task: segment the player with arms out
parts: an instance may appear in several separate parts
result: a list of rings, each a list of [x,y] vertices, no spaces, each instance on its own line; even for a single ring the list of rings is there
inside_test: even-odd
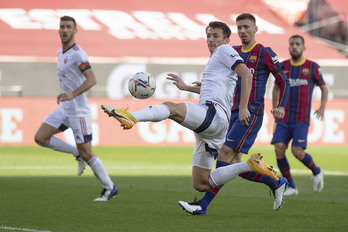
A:
[[[255,17],[247,12],[238,16],[236,19],[238,34],[242,43],[242,46],[234,46],[234,48],[243,59],[253,76],[252,88],[248,104],[248,109],[251,115],[248,126],[242,124],[238,116],[241,100],[241,83],[239,78],[232,108],[232,115],[230,121],[230,127],[224,144],[219,152],[216,164],[217,169],[213,172],[223,172],[234,167],[230,164],[237,164],[241,162],[241,158],[243,154],[247,154],[253,144],[262,125],[264,109],[264,96],[266,88],[266,83],[271,72],[275,78],[275,82],[280,86],[280,96],[279,100],[272,110],[274,117],[279,118],[284,117],[284,109],[286,105],[289,92],[289,82],[281,67],[274,52],[269,47],[265,47],[256,41],[255,35],[258,30]],[[270,187],[275,197],[273,205],[273,210],[278,210],[283,202],[283,194],[287,185],[286,179],[280,177],[268,175],[264,175],[254,172],[245,171],[244,173],[239,173],[242,178],[253,181],[263,183]],[[188,213],[196,215],[205,215],[208,207],[222,187],[225,181],[220,181],[215,188],[205,194],[202,199],[190,203],[179,200],[179,205]],[[235,173],[229,172],[230,178],[235,178]]]
[[[163,104],[150,106],[137,112],[130,112],[102,105],[102,109],[110,116],[116,118],[124,129],[131,129],[135,123],[149,121],[155,122],[164,120],[168,118],[193,131],[196,138],[196,143],[193,153],[192,166],[192,179],[193,187],[199,191],[207,191],[214,188],[210,181],[210,173],[214,165],[214,158],[224,142],[228,127],[235,87],[238,79],[237,75],[240,75],[240,101],[238,117],[242,125],[247,126],[250,121],[250,114],[247,107],[250,94],[252,75],[237,52],[228,44],[231,31],[229,27],[224,22],[212,21],[206,28],[206,40],[210,54],[210,59],[204,70],[201,85],[186,86],[186,90],[200,94],[198,104],[194,104],[190,102],[185,102],[176,104],[171,102],[164,102]],[[253,160],[248,160],[251,165],[251,169],[246,162],[242,162],[243,170],[236,165],[236,170],[232,169],[231,172],[240,172],[240,170],[251,171],[255,163],[259,161],[261,167],[265,169],[263,160],[258,157],[253,157]],[[168,79],[173,81],[178,87],[182,85],[180,77],[174,74],[169,74]],[[275,176],[272,171],[271,175]]]
[[[75,35],[77,31],[76,23],[75,19],[69,16],[62,16],[60,20],[59,34],[62,42],[62,48],[58,50],[58,62],[57,66],[59,83],[61,92],[57,97],[58,108],[46,117],[35,135],[35,142],[41,146],[50,148],[54,150],[73,154],[79,162],[78,171],[78,175],[82,174],[87,163],[91,168],[97,178],[103,184],[103,190],[100,196],[94,201],[106,201],[118,194],[118,188],[114,184],[107,173],[102,162],[92,151],[92,120],[90,106],[87,98],[85,92],[96,84],[96,78],[88,60],[88,57],[85,51],[75,43]],[[54,136],[54,135],[67,129],[71,128],[73,132],[76,144],[76,147]]]
[[[303,52],[305,48],[304,43],[304,38],[299,35],[292,35],[289,40],[289,52],[292,58],[282,62],[285,73],[288,77],[290,82],[290,93],[288,102],[286,108],[284,117],[276,119],[275,129],[271,143],[274,144],[278,167],[282,174],[289,181],[289,187],[283,195],[298,195],[298,190],[295,185],[290,172],[290,166],[286,157],[286,150],[291,139],[292,139],[291,152],[296,158],[312,171],[313,175],[313,184],[314,192],[320,192],[324,186],[323,171],[315,164],[311,155],[305,152],[307,145],[307,139],[310,120],[311,105],[312,93],[315,86],[319,86],[321,93],[321,104],[318,110],[314,113],[319,120],[323,120],[328,96],[328,89],[324,82],[320,68],[318,64],[303,57]],[[279,86],[275,84],[273,90],[273,105],[278,101],[279,95]]]

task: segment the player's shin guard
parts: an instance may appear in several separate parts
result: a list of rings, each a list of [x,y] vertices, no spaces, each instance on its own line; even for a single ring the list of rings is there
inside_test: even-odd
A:
[[[203,210],[206,210],[215,197],[221,189],[223,186],[224,185],[220,185],[207,192],[205,194],[200,200],[201,204],[200,204]],[[216,164],[216,168],[218,168],[230,165],[229,163],[221,161],[217,161]]]

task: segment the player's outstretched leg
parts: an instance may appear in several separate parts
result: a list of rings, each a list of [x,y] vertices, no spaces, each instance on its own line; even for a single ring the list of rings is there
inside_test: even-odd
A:
[[[125,129],[131,129],[137,121],[127,110],[128,109],[123,110],[121,109],[117,109],[107,106],[103,104],[101,107],[104,111],[107,114],[111,117],[113,117],[118,120],[121,124],[121,128],[122,127]]]

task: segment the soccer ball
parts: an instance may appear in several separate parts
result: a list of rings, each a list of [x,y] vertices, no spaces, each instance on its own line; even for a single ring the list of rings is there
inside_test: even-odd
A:
[[[147,72],[138,72],[129,80],[128,87],[130,94],[134,97],[138,99],[146,99],[150,97],[154,94],[156,88],[156,84],[155,80],[151,74]]]

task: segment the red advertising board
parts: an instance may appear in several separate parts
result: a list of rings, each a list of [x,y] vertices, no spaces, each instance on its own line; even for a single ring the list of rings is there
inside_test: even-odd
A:
[[[151,99],[145,100],[138,100],[127,98],[120,100],[112,100],[105,98],[90,98],[90,102],[92,107],[93,129],[93,145],[110,146],[108,145],[121,146],[150,145],[158,145],[162,146],[173,145],[194,145],[194,137],[192,132],[184,128],[178,124],[170,120],[153,123],[138,122],[131,130],[124,131],[120,126],[118,122],[113,118],[109,117],[100,109],[100,105],[104,104],[117,107],[129,107],[130,111],[135,111],[150,105],[159,104],[164,100]],[[2,97],[0,100],[0,145],[35,145],[34,138],[35,133],[45,117],[57,107],[55,98],[38,98]],[[319,121],[312,115],[308,141],[312,145],[348,145],[348,99],[337,99],[328,101],[324,121]],[[270,112],[271,101],[266,99],[266,105],[263,126],[260,131],[256,143],[258,145],[269,145],[272,136],[274,121]],[[71,143],[75,143],[70,130],[57,136]],[[313,101],[312,108],[312,113],[318,108],[320,101]],[[170,101],[181,102],[184,100],[172,100]]]

